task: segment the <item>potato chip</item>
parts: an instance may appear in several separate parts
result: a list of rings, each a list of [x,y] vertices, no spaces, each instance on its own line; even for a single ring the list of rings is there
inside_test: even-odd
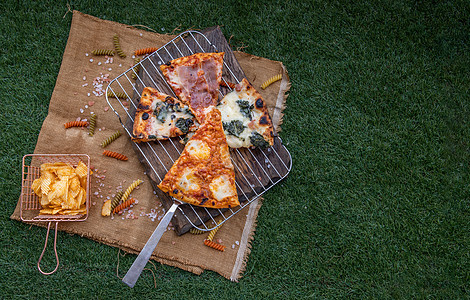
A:
[[[41,194],[41,186],[42,180],[39,178],[38,178],[34,180],[31,186],[31,188],[37,195]]]
[[[81,178],[86,177],[88,172],[88,168],[87,168],[86,164],[81,161],[80,161],[75,169],[75,173]]]
[[[41,182],[41,189],[42,193],[47,195],[51,190],[51,186],[52,180],[50,177],[45,177]]]
[[[111,199],[110,199],[105,202],[104,203],[102,207],[101,215],[104,216],[109,216],[111,213]]]

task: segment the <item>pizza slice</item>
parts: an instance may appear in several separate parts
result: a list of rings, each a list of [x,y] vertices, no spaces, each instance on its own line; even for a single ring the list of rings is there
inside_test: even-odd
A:
[[[218,53],[198,53],[188,56],[178,58],[160,66],[161,71],[178,98],[184,103],[188,105],[197,120],[201,123],[204,117],[204,112],[207,107],[217,105],[220,85],[222,80],[222,73],[224,52]]]
[[[265,148],[273,145],[274,142],[272,121],[270,117],[265,103],[262,97],[248,81],[244,77],[243,80],[234,86],[234,90],[225,95],[217,107],[221,112],[222,120],[229,147],[235,148],[246,147],[258,147]]]
[[[194,116],[188,106],[182,103],[177,99],[168,95],[159,92],[155,89],[150,87],[144,87],[142,95],[137,107],[134,120],[132,140],[136,142],[162,140],[182,135],[197,129],[198,125]]]
[[[220,113],[215,107],[210,107],[203,122],[186,145],[180,156],[175,162],[162,181],[158,186],[162,191],[166,192],[171,196],[182,201],[198,206],[213,208],[225,208],[234,207],[239,205],[238,197],[235,184],[235,179],[234,168],[231,161],[228,147],[223,129]]]

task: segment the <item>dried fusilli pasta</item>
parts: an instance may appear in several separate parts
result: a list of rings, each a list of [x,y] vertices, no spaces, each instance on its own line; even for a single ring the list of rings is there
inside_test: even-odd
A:
[[[123,92],[114,92],[108,91],[107,96],[108,98],[112,98],[127,99],[127,95]]]
[[[127,199],[129,200],[124,201],[116,207],[113,210],[113,214],[118,213],[128,207],[135,203],[135,199],[133,198]]]
[[[134,54],[138,56],[152,53],[158,50],[158,48],[154,47],[149,47],[147,48],[146,48],[135,50]]]
[[[205,233],[205,231],[198,229],[193,227],[193,229],[192,227],[189,231],[191,234],[198,235]]]
[[[275,82],[279,80],[281,80],[282,76],[282,74],[278,74],[274,76],[265,81],[261,86],[262,89],[265,89],[270,85]]]
[[[132,191],[140,184],[143,182],[142,180],[138,179],[139,180],[135,180],[126,190],[123,194],[121,198],[121,202],[125,202],[129,196]]]
[[[140,65],[138,63],[140,62],[140,58],[136,57],[134,60],[135,64],[135,67],[133,69],[133,73],[132,71],[131,78],[133,79],[137,79],[137,75],[140,69]]]
[[[211,230],[208,235],[207,240],[208,240],[212,241],[216,233],[219,229],[221,226],[217,226],[217,227]],[[219,225],[222,221],[223,220],[219,220],[217,223],[217,225]]]
[[[64,126],[66,129],[72,127],[84,127],[88,126],[88,122],[86,121],[69,121],[71,122],[66,122],[64,125]]]
[[[104,150],[103,155],[110,157],[115,158],[119,160],[126,161],[128,160],[128,157],[120,153],[107,150]]]
[[[97,49],[92,51],[92,54],[98,56],[106,56],[104,55],[110,56],[114,56],[114,52],[113,50],[105,49]]]
[[[111,202],[111,212],[120,204],[123,193],[123,191],[118,191],[115,195],[112,201]]]
[[[96,116],[97,118],[96,114],[91,114],[90,119],[90,121],[88,129],[89,132],[88,132],[90,136],[93,136],[94,134],[95,129],[96,125]]]
[[[121,46],[119,41],[119,37],[116,33],[113,37],[113,41],[114,47],[116,51],[116,52],[121,58],[125,58],[126,56],[126,54],[122,51]]]
[[[101,147],[103,147],[103,148],[107,146],[115,140],[121,135],[121,132],[119,130],[117,131],[112,135],[105,140],[101,143]]]
[[[204,245],[205,245],[212,248],[223,252],[224,251],[226,247],[225,246],[215,242],[205,239],[204,241]]]

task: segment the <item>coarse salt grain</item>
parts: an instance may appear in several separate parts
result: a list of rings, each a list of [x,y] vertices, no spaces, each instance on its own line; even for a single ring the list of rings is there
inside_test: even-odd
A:
[[[88,60],[90,61],[91,64],[93,61],[93,59]]]
[[[90,55],[88,53],[84,53],[86,54],[84,55],[88,57]]]

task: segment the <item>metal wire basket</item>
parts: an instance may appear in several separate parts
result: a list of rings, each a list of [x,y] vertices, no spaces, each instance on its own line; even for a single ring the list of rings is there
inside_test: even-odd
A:
[[[232,90],[229,83],[241,82],[240,72],[233,72],[238,63],[229,49],[219,49],[217,42],[213,43],[202,33],[198,31],[187,31],[182,33],[169,42],[111,81],[106,90],[106,98],[109,105],[117,116],[126,133],[131,137],[135,111],[144,87],[149,86],[155,88],[159,91],[177,97],[164,78],[159,67],[163,64],[176,58],[200,52],[210,52],[225,51],[224,65],[222,79],[225,84],[220,90],[220,97]],[[292,160],[289,152],[283,144],[280,138],[276,135],[274,139],[274,146],[264,149],[231,149],[230,154],[235,170],[237,191],[239,196],[240,206],[228,209],[208,209],[187,204],[179,205],[176,211],[182,214],[193,227],[205,231],[211,230],[222,224],[258,198],[288,175],[292,165]],[[164,141],[133,143],[134,148],[144,164],[148,169],[148,175],[154,183],[160,182],[181,153],[184,147],[180,141],[181,137]],[[157,187],[153,185],[158,197],[164,198]],[[217,216],[222,222],[215,221]]]
[[[53,274],[58,268],[59,264],[59,260],[57,252],[57,237],[58,223],[65,221],[74,222],[79,221],[83,221],[87,220],[90,203],[90,183],[89,179],[90,173],[90,157],[85,154],[28,154],[23,157],[22,166],[22,186],[20,198],[20,217],[22,221],[29,222],[48,222],[45,243],[44,247],[37,264],[38,269],[42,274],[47,275]],[[40,164],[61,162],[69,164],[75,168],[81,160],[87,167],[85,205],[85,212],[74,215],[40,215],[41,205],[40,200],[32,188],[34,180],[40,177]],[[54,270],[50,272],[44,272],[40,266],[41,261],[47,247],[51,223],[55,223],[54,250],[56,261],[56,266]]]

